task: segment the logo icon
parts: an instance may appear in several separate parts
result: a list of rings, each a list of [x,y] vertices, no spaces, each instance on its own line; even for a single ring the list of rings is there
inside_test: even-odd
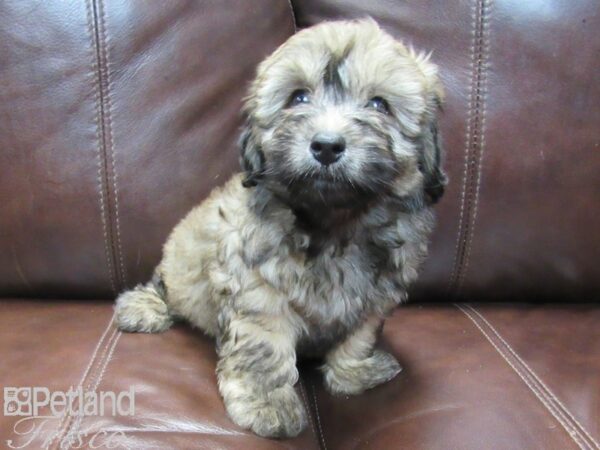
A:
[[[4,416],[30,416],[32,413],[32,387],[4,387]]]

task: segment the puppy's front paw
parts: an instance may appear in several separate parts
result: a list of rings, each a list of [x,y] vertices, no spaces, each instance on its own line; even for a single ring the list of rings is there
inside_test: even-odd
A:
[[[359,394],[366,390],[393,379],[402,369],[397,360],[390,354],[381,350],[375,350],[372,355],[362,360],[350,359],[337,359],[324,365],[322,369],[327,390],[334,395],[354,395]]]
[[[288,384],[268,392],[263,396],[239,397],[226,403],[227,411],[234,422],[243,427],[251,430],[260,436],[280,438],[297,436],[305,427],[307,422],[305,410],[293,387]]]
[[[120,330],[130,332],[139,332],[154,333],[166,331],[173,323],[166,304],[152,285],[148,284],[144,286],[139,285],[134,289],[123,293],[116,299],[115,314],[116,324]]]

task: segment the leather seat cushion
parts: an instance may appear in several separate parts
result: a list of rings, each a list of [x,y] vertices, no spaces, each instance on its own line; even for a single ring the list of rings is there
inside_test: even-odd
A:
[[[82,433],[92,436],[100,430],[111,433],[118,444],[135,448],[312,448],[333,449],[362,448],[461,449],[500,448],[542,448],[547,449],[596,448],[600,435],[600,309],[583,305],[524,306],[520,305],[408,305],[401,308],[386,322],[381,343],[400,360],[405,370],[391,382],[354,398],[334,397],[323,390],[321,378],[311,362],[302,365],[298,392],[310,411],[311,425],[296,439],[279,441],[262,439],[236,427],[227,417],[216,387],[214,344],[199,332],[181,324],[162,334],[122,334],[113,328],[111,302],[7,300],[0,302],[0,353],[4,358],[0,370],[0,383],[4,386],[41,386],[64,391],[70,386],[117,392],[135,389],[135,416],[50,418],[34,441],[39,447],[48,436],[58,433],[53,446],[70,437],[81,436],[84,447],[90,444]],[[13,439],[13,445],[22,445],[31,435],[17,436],[13,430],[18,417],[1,417],[0,434],[4,439]]]

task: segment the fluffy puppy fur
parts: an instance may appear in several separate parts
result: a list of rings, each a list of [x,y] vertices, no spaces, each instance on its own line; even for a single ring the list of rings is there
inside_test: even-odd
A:
[[[184,319],[216,338],[218,386],[232,421],[263,436],[296,436],[306,424],[306,414],[293,386],[298,381],[297,354],[323,357],[322,370],[326,387],[332,394],[356,394],[393,378],[401,369],[394,356],[373,347],[385,316],[407,297],[407,286],[416,279],[418,267],[426,255],[428,237],[433,225],[431,206],[441,197],[446,179],[440,167],[440,154],[435,117],[443,93],[435,66],[424,56],[394,40],[371,20],[326,23],[298,32],[260,65],[245,104],[246,123],[241,142],[243,173],[235,176],[183,219],[175,228],[164,247],[164,254],[152,281],[120,295],[116,306],[118,326],[125,331],[156,332],[167,330],[175,317]]]

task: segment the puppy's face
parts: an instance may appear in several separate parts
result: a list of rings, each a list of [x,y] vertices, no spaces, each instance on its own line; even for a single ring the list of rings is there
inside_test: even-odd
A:
[[[428,202],[434,202],[441,194],[446,179],[440,169],[435,116],[442,92],[435,68],[426,58],[406,48],[380,29],[375,22],[368,20],[357,22],[329,22],[300,32],[291,38],[260,65],[245,106],[248,122],[242,138],[242,161],[248,176],[246,184],[263,183],[291,203],[303,206],[354,207],[380,195],[391,194],[402,196],[423,192]]]

